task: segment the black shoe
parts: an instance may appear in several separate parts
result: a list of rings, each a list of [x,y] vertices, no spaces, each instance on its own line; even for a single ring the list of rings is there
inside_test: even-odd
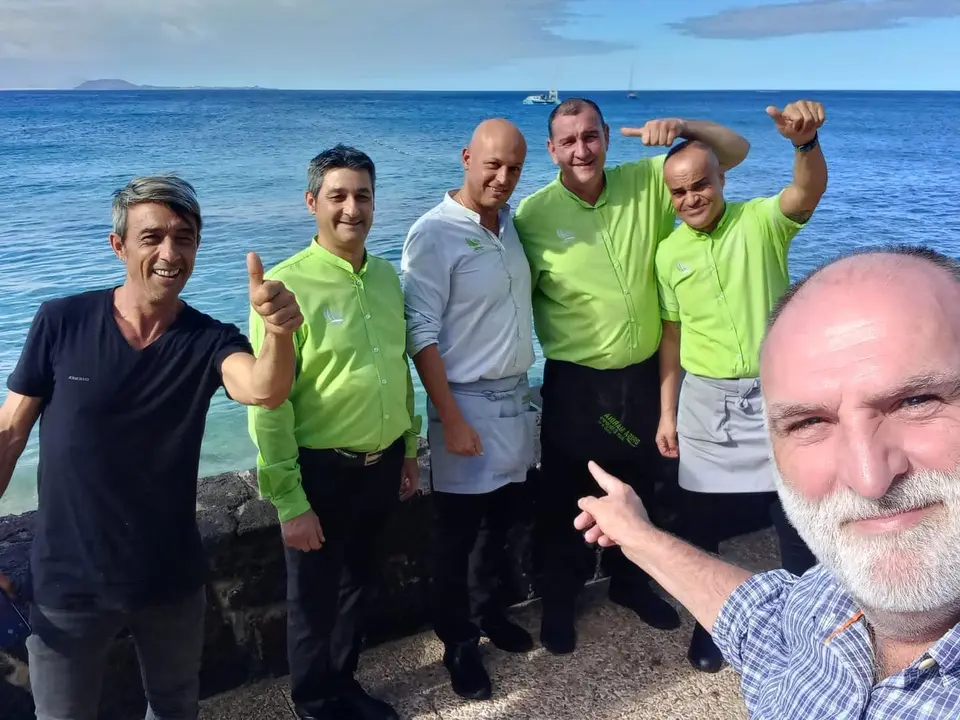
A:
[[[481,628],[484,635],[489,638],[492,644],[503,651],[515,653],[527,652],[533,649],[534,645],[533,639],[525,629],[503,617],[498,616],[481,623]]]
[[[458,695],[464,698],[474,700],[485,700],[490,698],[492,693],[491,681],[483,665],[476,639],[470,640],[445,646],[443,661],[450,674],[452,689]]]
[[[540,641],[544,648],[550,653],[559,655],[572,653],[576,646],[576,636],[573,604],[565,604],[561,607],[553,607],[545,604],[541,622]]]
[[[687,656],[688,660],[694,668],[702,672],[715,673],[721,669],[724,661],[722,655],[709,634],[698,622],[695,626]]]
[[[678,613],[674,607],[655,592],[648,586],[638,592],[630,593],[611,583],[608,596],[613,603],[634,611],[643,622],[659,630],[671,630],[681,627],[681,621]]]
[[[352,684],[341,695],[337,708],[336,718],[359,720],[399,720],[399,715],[390,705],[367,694],[359,684]]]

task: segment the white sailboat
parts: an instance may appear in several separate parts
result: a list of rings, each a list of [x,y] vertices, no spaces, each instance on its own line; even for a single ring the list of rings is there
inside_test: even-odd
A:
[[[560,101],[557,89],[553,88],[546,93],[528,95],[523,101],[523,105],[559,105],[561,101]]]

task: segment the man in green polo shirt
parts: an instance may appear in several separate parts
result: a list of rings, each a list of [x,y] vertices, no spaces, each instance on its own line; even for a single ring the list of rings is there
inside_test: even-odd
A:
[[[538,495],[536,541],[540,556],[543,611],[540,640],[551,653],[567,653],[575,648],[574,601],[591,569],[591,551],[571,524],[579,511],[576,501],[593,486],[587,463],[600,457],[624,475],[648,503],[661,462],[654,441],[659,415],[659,380],[656,356],[662,330],[653,265],[657,244],[671,232],[676,217],[663,180],[663,154],[604,168],[610,132],[596,103],[583,99],[568,99],[551,111],[547,147],[559,170],[556,180],[521,201],[514,221],[531,267],[534,323],[546,360],[543,385],[541,489]],[[604,564],[611,577],[609,598],[631,609],[650,625],[666,630],[680,625],[676,611],[650,588],[649,577],[615,550],[604,552]],[[666,118],[621,131],[649,146],[669,146],[678,138],[699,139],[714,148],[726,169],[743,161],[750,145],[736,133],[710,122]]]
[[[780,110],[772,106],[767,109],[780,133],[794,144],[793,182],[777,195],[743,202],[726,202],[723,196],[724,174],[711,148],[699,142],[684,142],[669,151],[664,167],[665,182],[682,223],[657,249],[656,268],[664,322],[660,358],[662,379],[661,420],[656,439],[662,455],[679,458],[679,481],[688,539],[710,553],[718,553],[720,541],[773,523],[778,533],[783,567],[799,577],[816,561],[784,515],[777,496],[759,381],[759,350],[770,312],[789,284],[787,257],[792,240],[812,215],[827,186],[827,168],[817,137],[825,116],[821,103],[800,100]],[[696,624],[687,659],[698,669],[715,673],[722,665],[722,657],[703,626]],[[680,388],[681,367],[686,372]]]
[[[277,508],[285,547],[288,582],[288,650],[293,704],[300,718],[356,718],[376,720],[399,717],[389,705],[367,695],[354,678],[360,650],[359,612],[366,590],[379,571],[375,549],[377,537],[397,503],[413,495],[418,488],[417,442],[421,419],[414,416],[412,381],[407,357],[403,294],[398,274],[387,260],[368,254],[364,244],[373,221],[375,169],[370,157],[353,148],[338,146],[320,154],[309,164],[306,205],[316,219],[317,234],[306,248],[274,267],[265,277],[280,280],[296,295],[305,321],[294,337],[298,371],[288,400],[277,409],[249,413],[249,430],[259,452],[257,461],[259,489]],[[250,336],[255,349],[263,336],[262,321],[252,312]]]

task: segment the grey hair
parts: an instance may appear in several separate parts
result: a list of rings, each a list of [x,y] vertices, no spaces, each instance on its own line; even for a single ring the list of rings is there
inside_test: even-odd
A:
[[[323,151],[311,160],[308,166],[308,191],[315,196],[319,194],[323,181],[325,172],[340,169],[349,169],[357,171],[365,170],[369,173],[372,189],[375,189],[375,164],[367,154],[352,147],[343,144],[339,144],[334,147]]]
[[[113,192],[112,216],[112,231],[124,239],[127,231],[127,217],[129,208],[137,204],[150,203],[162,204],[168,207],[180,218],[192,224],[196,230],[197,243],[199,244],[202,226],[201,210],[194,187],[188,182],[172,174],[165,174],[133,178],[124,188]]]

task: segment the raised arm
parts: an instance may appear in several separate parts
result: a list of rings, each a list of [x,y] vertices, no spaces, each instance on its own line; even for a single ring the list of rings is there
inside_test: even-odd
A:
[[[639,137],[646,146],[671,146],[677,138],[681,138],[700,141],[711,147],[719,161],[722,171],[727,171],[743,162],[749,152],[750,144],[748,140],[729,128],[711,121],[674,118],[650,120],[642,128],[621,128],[622,134],[629,137]]]
[[[766,112],[774,121],[778,131],[794,145],[793,182],[780,193],[780,208],[785,216],[799,223],[805,223],[810,219],[827,187],[828,177],[827,166],[818,140],[818,131],[825,120],[825,113],[822,104],[812,101],[799,101],[789,104],[781,111],[774,106],[767,107]]]
[[[295,371],[295,355],[293,335],[304,321],[294,295],[279,281],[264,281],[262,261],[254,252],[247,257],[250,303],[254,311],[262,317],[265,334],[256,356],[246,352],[237,352],[227,356],[220,367],[224,386],[231,398],[244,405],[277,408],[285,401],[291,389]]]

